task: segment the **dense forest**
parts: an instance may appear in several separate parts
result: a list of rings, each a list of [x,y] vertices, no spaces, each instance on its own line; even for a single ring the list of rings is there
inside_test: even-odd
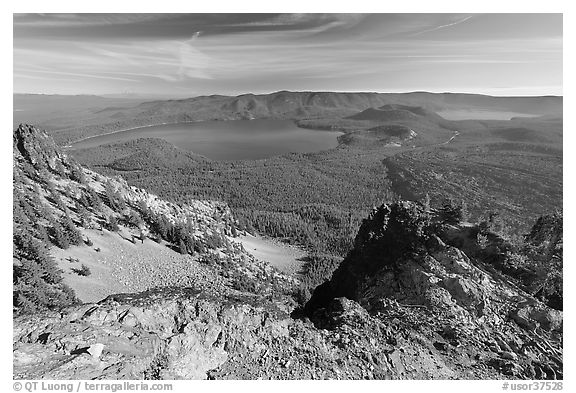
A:
[[[457,148],[448,146],[396,155],[385,160],[384,164],[387,168],[393,190],[403,199],[412,200],[423,200],[427,194],[433,202],[441,201],[446,198],[451,198],[457,201],[465,201],[469,215],[466,219],[473,221],[479,221],[494,213],[499,214],[502,224],[508,227],[508,235],[521,235],[530,230],[530,226],[541,214],[549,214],[562,207],[562,152],[552,147],[525,143],[491,143]]]
[[[311,154],[293,154],[261,160],[232,162],[212,161],[181,151],[162,141],[148,139],[72,152],[80,161],[105,174],[120,175],[133,185],[147,189],[165,198],[178,202],[186,202],[187,198],[224,200],[229,204],[240,223],[240,229],[257,232],[305,246],[312,253],[325,253],[338,256],[346,256],[361,221],[373,207],[395,198],[386,175],[386,168],[382,163],[383,153],[359,151],[343,155],[337,150]],[[162,155],[164,159],[155,160],[156,155]]]
[[[156,139],[142,139],[133,141],[70,152],[82,163],[102,173],[122,176],[130,183],[177,202],[186,202],[187,198],[223,200],[228,203],[244,229],[284,239],[307,247],[310,253],[345,256],[361,221],[375,206],[398,199],[421,200],[428,198],[434,207],[448,200],[466,204],[467,220],[479,221],[496,212],[508,235],[521,235],[530,229],[530,223],[543,214],[548,214],[562,206],[562,152],[553,148],[526,143],[490,143],[465,147],[439,146],[432,149],[417,149],[393,155],[382,149],[358,149],[349,146],[317,153],[295,154],[250,161],[215,161],[178,149],[164,141]]]

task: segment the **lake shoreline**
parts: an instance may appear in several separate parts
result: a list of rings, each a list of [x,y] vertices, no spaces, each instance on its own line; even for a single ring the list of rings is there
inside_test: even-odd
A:
[[[199,121],[173,122],[160,124],[135,127],[110,132],[81,139],[65,146],[67,151],[88,148],[94,148],[101,145],[121,143],[142,138],[160,138],[181,149],[201,155],[213,160],[257,160],[290,153],[312,153],[327,150],[338,147],[338,138],[343,133],[339,131],[317,131],[299,127],[293,120],[253,119],[255,120]]]
[[[99,137],[111,135],[134,130],[166,125],[180,124],[184,124],[202,122],[202,120],[193,120],[195,121],[190,121],[170,122],[154,124],[139,126],[118,130],[100,134],[82,138],[71,143],[63,147],[65,149],[73,149],[73,145],[79,143],[92,139]]]

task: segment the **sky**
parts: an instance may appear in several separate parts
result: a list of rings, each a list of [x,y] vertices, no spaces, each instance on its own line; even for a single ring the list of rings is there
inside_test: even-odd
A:
[[[13,14],[13,80],[15,93],[124,95],[170,97],[176,98],[215,94],[232,95],[281,91],[354,91],[397,92],[420,91],[477,93],[503,96],[526,95],[562,95],[562,14],[413,14]]]

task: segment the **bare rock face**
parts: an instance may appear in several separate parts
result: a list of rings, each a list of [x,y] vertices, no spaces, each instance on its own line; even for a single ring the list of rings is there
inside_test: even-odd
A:
[[[56,169],[56,161],[63,156],[52,139],[44,132],[38,130],[32,126],[21,124],[13,134],[13,149],[15,154],[19,154],[33,165],[41,163],[46,165],[52,169]]]
[[[36,316],[19,317],[15,320],[13,362],[15,379],[284,379],[350,379],[471,378],[441,356],[438,350],[416,334],[407,330],[405,324],[399,320],[384,321],[373,317],[356,302],[345,298],[334,299],[326,310],[325,326],[319,329],[306,320],[294,320],[263,299],[227,299],[208,297],[194,290],[166,289],[138,294],[113,296],[97,304],[89,304]],[[473,376],[497,377],[497,373],[491,370]],[[390,304],[390,310],[400,311],[396,305]],[[98,348],[102,349],[100,356],[93,356]]]
[[[388,322],[394,313],[410,315],[419,322],[412,326],[406,326],[406,331],[419,333],[439,352],[452,357],[464,352],[471,356],[472,363],[486,365],[507,376],[536,378],[544,375],[548,378],[559,378],[562,374],[562,312],[550,308],[513,285],[492,274],[480,264],[472,260],[458,248],[445,244],[439,235],[443,233],[441,225],[432,214],[426,213],[420,205],[408,201],[377,208],[362,225],[356,239],[355,247],[335,272],[330,280],[316,289],[306,308],[308,315],[319,325],[326,324],[327,313],[335,299],[342,297],[355,300],[374,316]],[[535,344],[542,340],[548,348]]]
[[[15,322],[14,341],[14,375],[19,378],[82,379],[207,379],[209,370],[216,369],[227,361],[229,354],[237,351],[262,350],[264,341],[276,338],[286,337],[288,332],[281,313],[272,319],[273,311],[232,301],[226,304],[203,296],[196,291],[179,289],[169,290],[164,289],[135,295],[120,295],[106,299],[98,304],[88,304],[59,313],[17,318]]]

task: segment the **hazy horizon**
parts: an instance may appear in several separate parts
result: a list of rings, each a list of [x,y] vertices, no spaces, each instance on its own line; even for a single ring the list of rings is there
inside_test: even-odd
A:
[[[218,94],[224,95],[261,94],[285,90],[292,91],[379,92],[386,93],[415,92],[443,92],[500,96],[562,96],[562,14],[60,14],[14,14],[14,94],[108,95],[131,98],[179,98]]]
[[[539,95],[535,94],[525,95],[503,95],[463,92],[461,91],[365,91],[311,90],[278,90],[274,91],[261,92],[257,93],[249,92],[234,94],[213,94],[233,97],[245,95],[267,95],[286,91],[294,93],[312,92],[319,93],[356,93],[379,94],[408,94],[419,93],[442,94],[482,95],[502,98],[533,97],[563,97],[563,94],[543,94]],[[82,93],[74,94],[44,93],[22,92],[14,92],[13,95],[33,95],[56,96],[90,96],[106,98],[132,99],[182,99],[209,96],[212,94],[202,94],[174,96],[166,94],[131,94],[113,93],[91,94]]]

